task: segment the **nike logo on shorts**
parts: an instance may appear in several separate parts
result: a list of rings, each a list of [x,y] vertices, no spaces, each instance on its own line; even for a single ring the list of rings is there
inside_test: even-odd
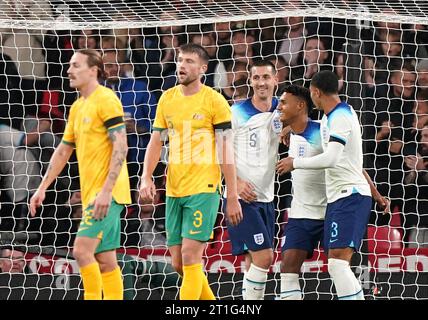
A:
[[[191,235],[193,235],[201,233],[203,231],[198,231],[190,230],[189,233]]]

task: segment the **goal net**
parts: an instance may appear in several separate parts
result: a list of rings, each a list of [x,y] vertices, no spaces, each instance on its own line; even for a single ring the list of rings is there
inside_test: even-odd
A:
[[[61,0],[0,0],[0,254],[0,299],[76,299],[82,297],[82,288],[77,265],[72,256],[72,246],[81,216],[79,177],[75,155],[48,190],[43,206],[34,218],[29,217],[28,203],[47,168],[53,151],[60,142],[70,107],[78,94],[69,87],[67,75],[68,62],[74,51],[83,48],[94,48],[103,52],[109,78],[101,83],[115,90],[124,107],[129,149],[128,160],[133,202],[122,214],[121,248],[118,255],[124,277],[126,299],[177,299],[180,279],[172,268],[165,237],[165,174],[168,146],[166,141],[160,163],[155,171],[156,197],[154,204],[142,203],[138,196],[138,183],[158,101],[163,91],[176,85],[175,63],[178,45],[189,42],[203,44],[211,58],[203,81],[223,94],[231,104],[249,97],[248,68],[258,59],[269,59],[277,66],[279,81],[277,96],[288,83],[308,86],[313,74],[321,70],[333,70],[340,78],[340,93],[358,112],[363,130],[364,166],[382,194],[391,200],[391,214],[384,215],[374,206],[361,252],[353,260],[353,269],[362,283],[366,299],[428,299],[428,106],[428,5],[426,1],[266,0],[201,1]],[[213,238],[208,244],[204,257],[205,267],[211,285],[218,299],[241,299],[242,276],[245,266],[243,259],[232,255],[223,211],[220,207]],[[276,176],[275,191],[276,224],[275,256],[266,291],[266,299],[274,299],[279,295],[280,249],[292,195],[290,176]],[[321,248],[302,267],[301,283],[305,299],[335,299],[335,291],[327,271],[327,260]],[[280,145],[280,157],[286,157],[287,148]],[[315,120],[322,115],[313,113]]]

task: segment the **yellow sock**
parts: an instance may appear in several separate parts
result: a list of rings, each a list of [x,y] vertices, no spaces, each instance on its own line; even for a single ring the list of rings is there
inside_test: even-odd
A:
[[[199,300],[202,290],[203,285],[203,281],[202,264],[198,263],[200,264],[195,264],[187,266],[183,266],[183,277],[182,284],[180,290],[180,300]]]
[[[101,274],[102,278],[104,300],[123,300],[124,289],[122,276],[121,271],[119,267],[110,272],[104,273]]]
[[[84,290],[84,300],[101,300],[102,296],[102,283],[101,274],[98,263],[95,262],[80,268],[80,273],[82,278]]]
[[[211,289],[207,278],[203,271],[201,270],[203,278],[203,282],[202,289],[200,297],[200,300],[216,300],[216,299]]]

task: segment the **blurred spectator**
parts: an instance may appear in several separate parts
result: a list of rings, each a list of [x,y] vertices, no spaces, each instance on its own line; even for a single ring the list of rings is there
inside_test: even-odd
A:
[[[423,90],[428,89],[428,59],[419,59],[416,66],[417,76],[417,85],[418,89],[422,89]]]
[[[372,97],[374,96],[375,88],[376,84],[374,79],[375,75],[375,66],[374,58],[373,58],[368,55],[364,55],[363,58],[363,64],[364,64],[363,68],[365,93],[366,98],[367,97]]]
[[[13,205],[12,210],[6,212],[6,206],[2,207],[1,226],[1,230],[12,230],[17,231],[24,230],[28,221],[28,202],[31,195],[36,189],[40,183],[41,179],[41,172],[40,163],[29,149],[18,147],[25,133],[4,125],[0,125],[0,181],[2,190]]]
[[[232,84],[240,79],[244,79],[246,82],[248,78],[248,73],[247,64],[242,61],[237,61],[233,64],[228,64],[226,67],[227,74],[226,72],[227,84],[221,90],[222,95],[231,103],[235,94],[236,88]]]
[[[89,30],[85,30],[77,31],[72,37],[72,43],[73,47],[75,50],[84,49],[99,49],[100,47],[100,38],[99,33],[97,30],[93,30],[87,29]]]
[[[285,31],[278,54],[283,57],[287,65],[291,66],[296,66],[302,62],[298,60],[300,57],[300,53],[303,49],[305,38],[307,33],[304,22],[303,17],[285,17],[284,21],[287,28]]]
[[[51,157],[55,149],[61,141],[67,118],[69,109],[77,96],[76,92],[70,88],[65,86],[61,89],[44,90],[41,94],[41,100],[34,117],[29,116],[25,117],[22,128],[24,134],[20,142],[20,146],[30,148],[38,160],[42,162],[43,169],[46,170]],[[65,80],[64,85],[69,83]]]
[[[213,37],[209,34],[204,35],[200,34],[192,35],[191,42],[193,43],[201,45],[206,49],[208,53],[210,58],[207,71],[205,74],[205,85],[212,87],[218,87],[218,83],[221,77],[225,77],[225,72],[221,73],[221,70],[225,70],[223,62],[219,61],[216,56],[217,48],[214,41]]]
[[[413,121],[411,131],[411,135],[412,137],[410,142],[416,142],[416,137],[420,131],[424,128],[425,125],[428,125],[428,89],[417,92],[415,103],[414,101],[413,117]]]
[[[396,64],[391,72],[390,83],[376,87],[374,99],[367,99],[366,106],[367,110],[364,120],[364,129],[368,137],[376,137],[376,143],[388,137],[390,129],[394,127],[401,131],[400,141],[407,142],[412,141],[413,108],[414,110],[415,91],[416,75],[415,70],[412,64],[406,62],[401,68],[401,63]],[[366,153],[380,152],[375,151],[376,145],[374,140],[370,140],[366,142]]]
[[[44,39],[43,45],[45,49],[45,54],[47,66],[46,74],[48,78],[48,82],[47,86],[49,90],[67,87],[66,86],[68,76],[66,72],[69,66],[69,62],[73,53],[72,37],[70,31],[58,30],[49,30],[45,36]]]
[[[10,247],[6,248],[0,249],[0,273],[25,273],[26,263],[24,253]]]
[[[126,61],[126,47],[127,42],[119,41],[119,39],[124,40],[121,38],[116,38],[115,36],[111,35],[106,35],[101,38],[101,43],[100,47],[103,53],[104,52],[110,50],[115,50],[117,51],[118,59],[121,61]]]
[[[428,228],[428,124],[420,130],[420,137],[417,149],[415,154],[406,156],[405,159],[406,166],[410,169],[406,174],[404,181],[404,183],[407,189],[411,190],[410,196],[406,199],[407,205],[411,214],[406,217],[408,221],[407,224],[410,226],[415,226],[418,228]]]
[[[43,38],[46,34],[46,30],[27,29],[0,29],[2,36],[2,52],[10,57],[15,64],[21,78],[20,87],[23,93],[23,101],[25,107],[30,113],[34,111],[38,99],[37,90],[43,90],[46,86],[46,63],[45,50],[43,44]],[[9,11],[25,20],[48,20],[52,18],[51,6],[48,0],[23,0],[21,1],[8,1]]]
[[[11,127],[15,129],[21,129],[23,117],[24,117],[24,111],[22,103],[22,92],[19,88],[20,84],[20,79],[17,68],[15,64],[8,55],[0,52],[0,123]],[[0,44],[1,42],[2,36],[0,32]]]
[[[231,105],[240,101],[248,99],[252,94],[252,88],[248,83],[248,79],[243,78],[239,78],[233,83],[232,87],[235,88],[234,93],[230,102]]]
[[[226,63],[229,64],[236,62],[244,62],[248,69],[253,63],[253,59],[260,58],[260,54],[258,46],[255,41],[255,37],[247,30],[243,29],[233,30],[232,39],[232,60],[227,61]]]
[[[232,22],[215,22],[214,27],[215,37],[216,35],[215,41],[217,48],[217,58],[221,60],[231,59],[232,54],[232,45],[231,47],[232,39],[232,32],[235,28],[236,22],[230,21]]]
[[[275,65],[277,72],[278,82],[278,86],[276,90],[275,95],[280,96],[284,90],[287,85],[291,84],[290,78],[290,69],[287,64],[283,56],[271,56],[271,57],[267,59]]]
[[[380,84],[388,83],[390,74],[390,70],[396,65],[403,61],[404,54],[403,53],[402,32],[398,30],[389,30],[384,35],[382,32],[384,39],[381,39],[376,43],[375,50],[376,61],[375,66],[375,75],[374,79],[376,84]]]
[[[145,203],[138,195],[138,191],[134,191],[137,195],[133,197],[137,199],[134,205],[127,207],[126,217],[122,221],[122,227],[124,231],[122,241],[125,246],[136,246],[143,247],[147,246],[151,247],[156,246],[166,246],[165,219],[165,166],[159,163],[155,170],[155,177],[154,181],[156,188],[156,194],[153,202],[149,203]]]
[[[402,213],[401,220],[405,229],[410,227],[411,216],[414,212],[408,202],[414,192],[405,187],[404,182],[405,174],[409,169],[404,161],[404,146],[402,128],[396,127],[389,127],[387,136],[382,140],[377,142],[376,153],[374,160],[374,166],[376,170],[374,174],[374,180],[378,189],[381,194],[387,194],[390,199],[392,209],[397,208]],[[389,216],[378,214],[376,224],[381,225],[388,223]],[[406,230],[405,237],[409,236]]]
[[[107,76],[106,85],[115,91],[122,103],[124,110],[128,141],[128,154],[127,156],[128,168],[131,181],[131,188],[136,190],[139,177],[142,172],[142,165],[144,161],[145,152],[150,139],[150,135],[156,111],[156,106],[157,102],[155,96],[148,89],[147,84],[143,81],[125,77],[121,68],[122,63],[115,50],[109,50],[104,52],[103,59]]]
[[[334,59],[334,71],[338,77],[339,79],[339,86],[338,91],[340,96],[341,96],[344,100],[346,91],[345,78],[345,54],[342,52],[337,52]]]
[[[308,88],[313,75],[319,71],[328,70],[332,71],[332,63],[330,53],[330,49],[327,43],[326,38],[322,38],[317,36],[311,36],[313,37],[306,38],[306,42],[304,47],[303,56],[304,65],[302,67],[302,71],[303,85]]]
[[[281,27],[278,22],[283,20],[281,19],[275,19],[262,19],[257,21],[256,29],[257,28],[261,30],[257,38],[260,42],[260,50],[263,57],[268,57],[277,53],[280,45],[280,38],[283,39],[278,31]]]

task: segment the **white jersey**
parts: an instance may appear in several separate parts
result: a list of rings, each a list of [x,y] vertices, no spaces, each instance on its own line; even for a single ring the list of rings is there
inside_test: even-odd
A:
[[[292,178],[292,183],[293,197],[289,214],[289,218],[300,218],[322,220],[325,218],[325,214],[327,203],[325,176],[325,170],[307,169],[296,169],[291,172]],[[291,133],[289,151],[289,156],[295,158],[306,158],[315,156],[323,152],[321,141],[320,125],[320,121],[314,121],[309,119],[306,128],[302,133],[298,134]]]
[[[341,102],[332,110],[328,114],[323,116],[321,125],[323,149],[326,149],[329,141],[335,141],[344,145],[344,149],[335,167],[326,169],[326,181],[328,202],[330,203],[355,193],[371,197],[371,193],[369,185],[363,174],[362,134],[358,118],[352,107],[345,102]]]
[[[254,192],[258,196],[256,201],[263,202],[269,202],[273,201],[274,195],[274,189],[275,169],[278,158],[278,152],[279,134],[282,128],[276,108],[278,104],[278,99],[273,98],[272,103],[272,109],[268,112],[262,112],[254,107],[250,99],[237,103],[232,106],[232,127],[234,134],[234,150],[237,173],[238,177],[253,184],[255,188]]]

